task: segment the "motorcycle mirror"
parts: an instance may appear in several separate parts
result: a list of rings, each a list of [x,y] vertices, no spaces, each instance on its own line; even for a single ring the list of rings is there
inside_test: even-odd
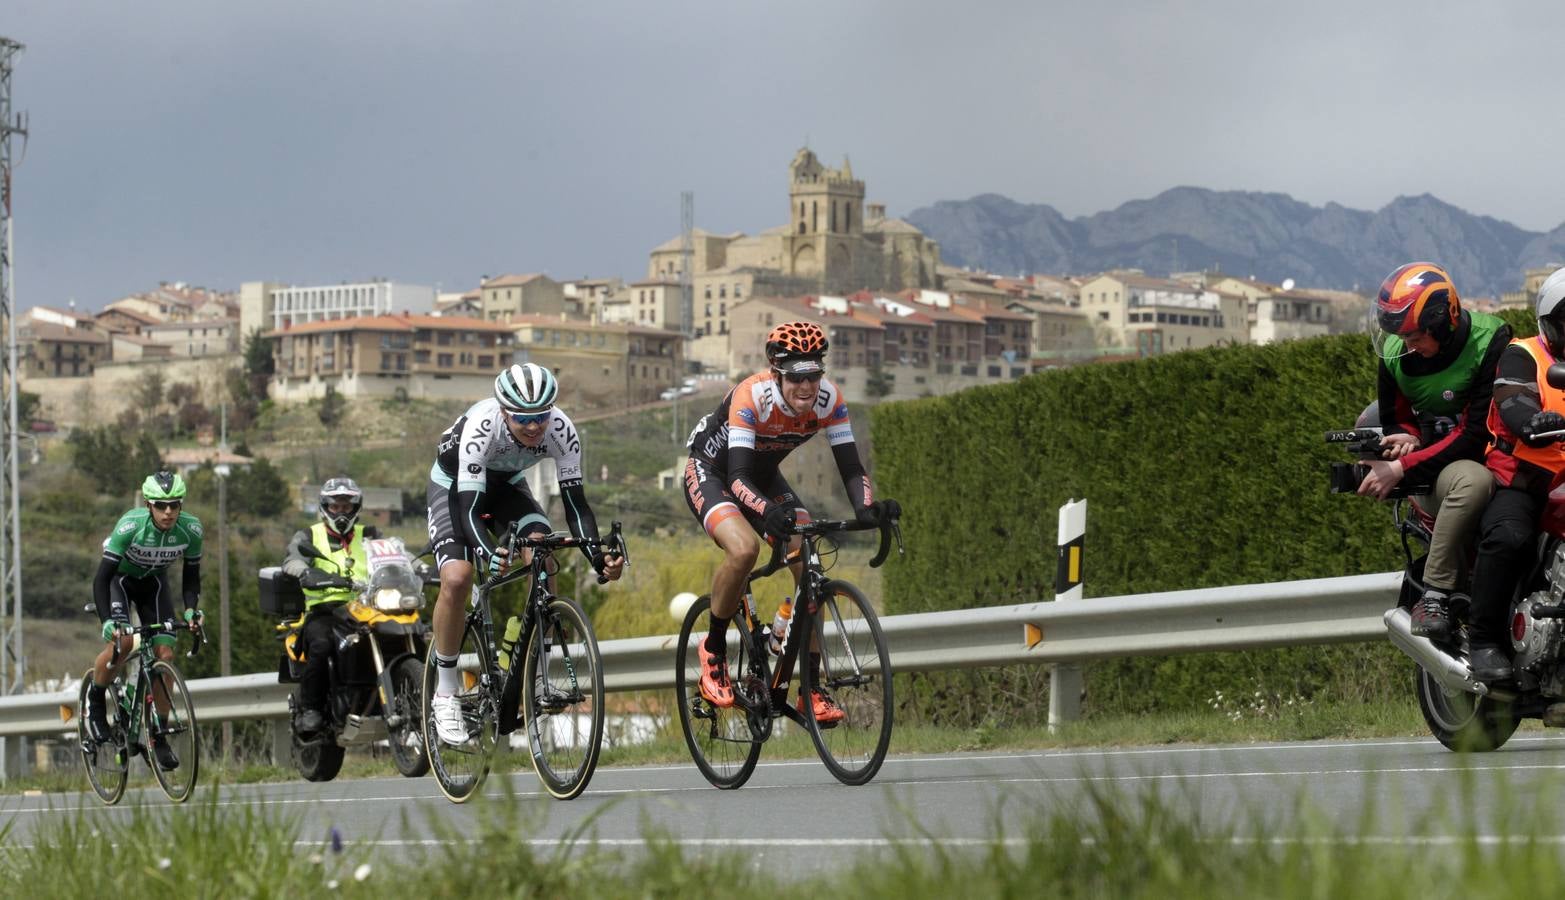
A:
[[[304,556],[317,559],[328,559],[322,553],[311,544],[301,543],[296,544]]]
[[[1548,369],[1546,373],[1546,380],[1549,386],[1558,389],[1565,389],[1565,363],[1553,363]]]

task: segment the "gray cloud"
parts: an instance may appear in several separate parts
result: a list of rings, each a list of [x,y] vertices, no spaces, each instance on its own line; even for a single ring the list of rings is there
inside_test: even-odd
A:
[[[17,291],[22,306],[75,299],[89,308],[174,277],[222,288],[260,277],[307,284],[379,276],[459,288],[501,271],[546,271],[557,277],[641,274],[647,249],[677,232],[679,191],[695,190],[698,224],[713,230],[759,231],[786,218],[785,165],[804,141],[833,163],[847,153],[872,194],[896,212],[989,191],[1083,215],[1178,185],[1285,192],[1307,202],[1376,208],[1400,194],[1432,193],[1461,207],[1543,231],[1565,220],[1554,158],[1552,55],[1562,29],[1548,4],[1318,3],[1306,9],[1254,3],[1070,3],[796,2],[791,4],[403,2],[221,4],[176,0],[121,4],[11,0],[0,32],[27,45],[13,74],[14,102],[31,115],[32,136],[15,180]]]

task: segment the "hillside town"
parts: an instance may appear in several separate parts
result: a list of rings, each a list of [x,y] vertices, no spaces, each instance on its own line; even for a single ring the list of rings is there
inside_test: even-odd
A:
[[[471,290],[451,292],[379,278],[321,286],[247,280],[231,291],[170,282],[108,302],[97,313],[40,304],[19,319],[21,387],[39,398],[34,417],[62,427],[120,414],[137,403],[133,385],[150,369],[168,382],[192,384],[213,408],[249,343],[258,341],[271,358],[268,397],[283,403],[320,399],[330,391],[348,398],[461,399],[483,396],[496,368],[513,361],[544,364],[571,384],[575,409],[610,410],[670,400],[700,373],[732,379],[760,368],[764,335],[777,322],[805,318],[825,327],[832,345],[832,376],[848,395],[870,401],[915,398],[1016,379],[1043,369],[1231,344],[1264,343],[1367,329],[1368,297],[1215,271],[1192,271],[1157,278],[1132,268],[1085,274],[1001,275],[945,265],[938,244],[873,201],[848,162],[829,168],[810,149],[800,149],[788,165],[788,222],[753,233],[717,234],[695,227],[651,247],[642,277],[557,278],[541,272],[480,275]],[[1524,272],[1524,290],[1493,300],[1466,298],[1474,309],[1523,304],[1547,269]]]

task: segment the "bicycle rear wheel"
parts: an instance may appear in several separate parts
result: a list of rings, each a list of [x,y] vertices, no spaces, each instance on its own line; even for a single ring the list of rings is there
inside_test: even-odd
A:
[[[535,770],[547,790],[557,799],[571,800],[584,790],[594,771],[598,759],[604,727],[603,684],[599,650],[588,616],[574,600],[555,597],[549,604],[541,622],[531,631],[525,653],[521,684],[528,737]]]
[[[887,754],[893,721],[892,670],[886,643],[878,618],[861,591],[846,582],[831,581],[831,592],[822,597],[814,627],[820,654],[819,672],[809,663],[802,664],[801,693],[807,698],[813,690],[821,689],[834,699],[844,714],[838,722],[818,722],[812,702],[802,704],[811,737],[824,764],[839,781],[851,785],[864,785],[876,775]]]
[[[118,802],[124,794],[128,780],[129,756],[119,705],[106,696],[105,701],[105,716],[109,723],[113,740],[100,744],[93,739],[87,723],[88,691],[92,683],[93,672],[89,669],[79,684],[77,730],[79,746],[87,776],[95,792],[107,804],[112,805]]]
[[[172,664],[164,660],[156,660],[147,675],[148,681],[148,711],[149,762],[160,785],[169,798],[178,804],[188,800],[196,784],[199,772],[199,746],[194,706],[182,676]],[[173,753],[175,766],[167,771],[159,763],[154,749],[160,742]],[[161,692],[167,700],[167,711],[159,712],[154,699]]]
[[[437,679],[434,645],[432,640],[426,658],[422,687],[422,725],[431,768],[443,793],[452,802],[463,803],[475,795],[487,776],[497,739],[498,688],[494,681],[496,669],[487,644],[476,630],[481,626],[470,619],[465,624],[459,651],[459,687],[457,695],[469,739],[460,745],[447,744],[439,738],[431,708]]]
[[[697,767],[710,783],[721,789],[734,789],[743,785],[753,773],[761,751],[761,744],[752,732],[747,711],[738,704],[730,708],[717,708],[700,694],[700,662],[695,643],[706,639],[709,631],[710,596],[702,596],[688,611],[681,628],[676,653],[676,697],[683,736]],[[764,698],[767,692],[763,667],[759,684],[753,684],[751,649],[743,631],[742,616],[734,616],[728,631],[729,671],[737,692],[743,682],[746,687],[755,689],[755,696]]]

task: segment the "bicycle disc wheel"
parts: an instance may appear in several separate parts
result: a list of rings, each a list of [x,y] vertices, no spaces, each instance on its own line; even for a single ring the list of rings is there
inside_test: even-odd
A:
[[[88,693],[93,674],[90,669],[84,676],[79,687],[77,733],[85,770],[95,792],[107,804],[112,805],[118,802],[124,794],[128,780],[129,754],[125,742],[119,707],[105,696],[105,714],[115,739],[101,744],[93,740],[87,723]]]
[[[603,684],[599,651],[590,622],[578,604],[569,598],[554,598],[549,604],[542,620],[530,635],[525,652],[521,686],[529,742],[534,768],[546,789],[557,799],[571,800],[583,791],[595,770],[604,728]]]
[[[171,800],[179,804],[189,799],[197,782],[199,771],[199,744],[194,706],[182,676],[172,664],[163,660],[156,660],[148,673],[148,684],[153,700],[148,707],[149,762],[160,785]],[[173,753],[175,766],[166,771],[158,761],[155,746],[161,743]],[[166,710],[158,710],[157,698],[160,694],[167,699]]]
[[[469,739],[460,745],[447,744],[439,738],[431,708],[437,677],[434,644],[432,640],[426,658],[422,688],[422,721],[425,745],[429,753],[431,768],[443,793],[452,802],[463,803],[475,795],[487,776],[497,738],[498,689],[495,683],[495,666],[474,622],[469,621],[465,624],[459,652],[459,687],[457,695]]]
[[[818,674],[809,663],[801,663],[803,696],[819,688],[834,699],[844,714],[838,722],[818,722],[813,703],[803,702],[805,719],[820,758],[837,780],[850,785],[863,785],[873,778],[886,758],[893,722],[893,697],[892,672],[886,642],[875,612],[858,588],[843,582],[830,582],[832,592],[822,597],[814,628],[820,652],[820,668]]]
[[[700,662],[695,643],[706,639],[709,631],[710,596],[702,596],[688,611],[683,622],[676,650],[676,697],[682,731],[689,750],[698,768],[711,784],[721,789],[734,789],[743,785],[753,773],[761,751],[761,744],[751,731],[746,710],[737,704],[730,708],[716,708],[700,694]],[[730,677],[736,679],[752,680],[749,642],[744,639],[741,616],[736,615],[729,625],[728,637]],[[766,689],[763,670],[757,696],[764,696]]]

